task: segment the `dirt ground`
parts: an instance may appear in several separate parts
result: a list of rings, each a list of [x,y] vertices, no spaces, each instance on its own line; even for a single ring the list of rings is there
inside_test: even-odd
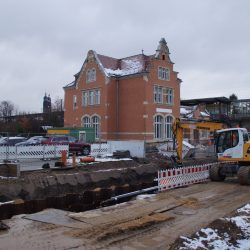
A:
[[[236,209],[250,202],[250,186],[240,186],[235,178],[231,178],[222,183],[210,182],[172,190],[149,196],[139,196],[134,200],[116,205],[95,210],[78,213],[72,213],[60,210],[52,209],[48,209],[36,214],[30,215],[18,215],[9,220],[3,221],[10,229],[0,231],[0,250],[15,249],[172,249],[179,249],[176,240],[181,236],[189,237],[202,228],[222,217],[231,213]]]

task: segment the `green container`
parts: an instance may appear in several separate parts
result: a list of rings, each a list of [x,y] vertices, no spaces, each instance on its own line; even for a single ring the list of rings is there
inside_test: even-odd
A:
[[[79,140],[84,142],[91,143],[95,142],[95,129],[93,128],[86,128],[68,127],[65,127],[61,128],[51,128],[47,130],[47,133],[50,134],[54,134],[69,135],[74,137]]]

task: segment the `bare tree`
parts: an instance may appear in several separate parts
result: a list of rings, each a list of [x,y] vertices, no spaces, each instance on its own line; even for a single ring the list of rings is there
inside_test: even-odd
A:
[[[14,104],[10,101],[5,100],[1,102],[0,105],[0,116],[3,117],[7,117],[13,115],[13,113],[15,109]]]
[[[239,108],[237,104],[235,103],[238,99],[237,95],[233,93],[233,94],[230,95],[229,98],[231,102],[231,114],[235,114],[239,112]]]
[[[63,109],[63,100],[61,98],[57,97],[56,98],[52,105],[52,111],[62,111]]]
[[[232,93],[229,97],[230,101],[234,101],[238,100],[238,99],[237,95],[233,93],[233,95]]]

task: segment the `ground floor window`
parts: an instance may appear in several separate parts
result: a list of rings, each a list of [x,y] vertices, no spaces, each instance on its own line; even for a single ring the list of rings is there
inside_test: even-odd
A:
[[[91,126],[91,120],[89,116],[84,116],[82,120],[82,126],[86,128],[92,127]]]
[[[93,127],[95,130],[95,139],[99,139],[100,138],[101,124],[101,119],[98,115],[88,116],[90,115],[85,115],[82,119],[82,127],[88,128]]]
[[[97,116],[93,116],[92,119],[92,124],[95,130],[95,138],[98,139],[100,138],[100,118]]]
[[[172,139],[172,129],[173,117],[170,115],[165,116],[165,117],[162,115],[156,115],[154,118],[154,135],[155,139]]]
[[[167,139],[171,139],[173,138],[172,129],[173,118],[172,116],[168,116],[166,117],[165,118],[165,138]]]
[[[154,134],[156,139],[163,139],[163,117],[161,115],[157,115],[156,117],[155,115],[154,124]]]

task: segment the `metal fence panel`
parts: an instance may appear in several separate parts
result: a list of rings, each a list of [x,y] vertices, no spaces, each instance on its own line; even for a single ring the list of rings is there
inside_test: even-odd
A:
[[[69,150],[69,146],[67,145],[36,145],[34,146],[1,146],[0,149],[0,160],[8,160],[29,159],[41,159],[56,158],[60,157],[63,150],[67,151],[68,154]]]

